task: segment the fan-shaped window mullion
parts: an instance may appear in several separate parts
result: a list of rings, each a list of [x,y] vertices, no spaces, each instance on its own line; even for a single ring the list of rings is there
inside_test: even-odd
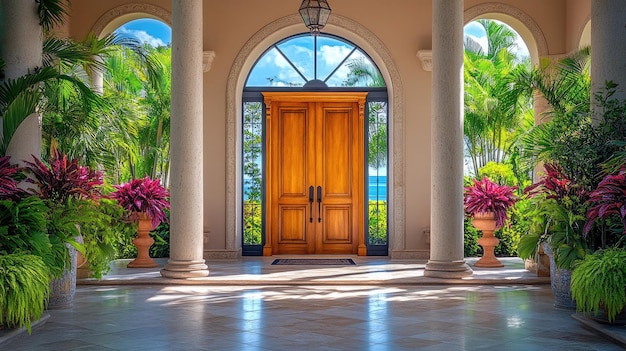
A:
[[[267,51],[261,55],[251,70],[246,82],[246,88],[261,87],[305,88],[362,87],[384,87],[385,85],[379,70],[369,57],[359,48],[348,41],[325,33],[313,38],[307,33],[284,39],[269,47]],[[362,71],[377,79],[371,79],[358,76]],[[355,67],[360,68],[360,72],[353,71]]]
[[[298,68],[284,53],[279,47],[275,46],[276,49],[291,66],[303,79],[305,82],[308,81],[308,80],[304,74]]]

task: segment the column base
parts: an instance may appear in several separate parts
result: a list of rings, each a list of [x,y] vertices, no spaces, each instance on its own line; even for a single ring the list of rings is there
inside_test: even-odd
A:
[[[467,277],[472,275],[473,273],[472,269],[466,264],[465,260],[457,261],[437,261],[429,260],[425,267],[424,276],[428,277],[450,279],[455,279]]]
[[[196,278],[205,277],[209,276],[209,270],[204,260],[191,261],[189,260],[174,260],[170,259],[163,269],[160,272],[163,277],[170,278],[180,279],[191,278]]]

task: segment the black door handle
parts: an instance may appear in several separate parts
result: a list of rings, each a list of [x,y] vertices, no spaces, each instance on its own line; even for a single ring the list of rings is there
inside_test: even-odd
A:
[[[321,222],[321,212],[322,194],[322,188],[323,187],[319,186],[317,188],[317,193],[318,211],[318,222]]]
[[[313,211],[314,193],[314,186],[310,186],[309,189],[309,195],[310,213],[310,223],[314,222],[313,221]]]

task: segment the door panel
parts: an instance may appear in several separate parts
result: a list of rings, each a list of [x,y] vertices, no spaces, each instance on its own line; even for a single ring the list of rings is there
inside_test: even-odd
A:
[[[363,201],[364,154],[363,150],[363,111],[366,93],[264,93],[266,106],[267,188],[266,230],[267,236],[263,255],[283,254],[365,254],[365,245],[363,239],[364,218]]]
[[[307,144],[308,119],[307,106],[298,109],[294,108],[282,108],[279,112],[279,130],[278,134],[279,150],[278,160],[279,164],[279,168],[285,171],[280,173],[280,197],[301,197],[305,196],[306,183],[307,179],[306,174],[309,165],[307,165],[307,151],[309,147]]]
[[[340,196],[347,197],[351,196],[352,178],[350,165],[353,161],[352,152],[352,146],[350,142],[353,138],[352,132],[353,124],[351,120],[351,112],[351,107],[339,109],[321,108],[320,111],[323,115],[322,150],[321,169],[323,173],[323,180],[325,192],[327,198]]]

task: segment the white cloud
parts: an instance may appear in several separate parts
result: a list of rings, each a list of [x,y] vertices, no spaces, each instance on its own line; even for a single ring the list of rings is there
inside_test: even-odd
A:
[[[124,27],[120,27],[117,32],[128,36],[135,37],[139,42],[143,43],[147,43],[154,47],[162,46],[166,46],[166,43],[161,39],[153,36],[143,30],[131,30]]]
[[[322,60],[328,65],[336,66],[349,54],[352,49],[348,47],[344,46],[336,46],[322,45],[320,48],[321,56]]]

